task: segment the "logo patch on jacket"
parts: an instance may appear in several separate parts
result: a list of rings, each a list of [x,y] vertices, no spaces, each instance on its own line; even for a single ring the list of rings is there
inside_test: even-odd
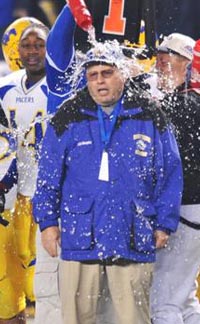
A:
[[[135,134],[134,133],[133,138],[135,141],[136,145],[135,154],[139,155],[143,157],[146,157],[148,154],[147,150],[146,152],[147,146],[148,145],[146,144],[151,143],[151,138],[149,136],[142,134]]]
[[[80,141],[82,142],[78,142],[77,145],[77,146],[81,146],[90,145],[92,144],[92,141]]]

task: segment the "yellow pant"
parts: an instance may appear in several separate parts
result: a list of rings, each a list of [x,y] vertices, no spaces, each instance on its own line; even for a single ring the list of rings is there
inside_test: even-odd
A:
[[[18,194],[17,203],[16,201],[14,216],[14,223],[16,242],[16,247],[18,255],[24,267],[27,268],[30,263],[36,258],[36,248],[35,241],[37,225],[35,223],[33,219],[32,212],[32,206],[30,198]]]
[[[15,239],[12,213],[9,211],[5,211],[2,216],[9,222],[8,226],[0,225],[0,258],[1,262],[0,267],[0,319],[7,319],[11,318],[15,316],[20,312],[25,309],[26,304],[25,303],[24,283],[25,269],[21,266],[21,262],[17,256],[15,246]]]
[[[3,213],[3,218],[9,222],[8,226],[0,225],[0,305],[0,319],[8,319],[15,316],[20,312],[25,309],[26,303],[26,297],[33,302],[35,299],[33,291],[33,279],[35,267],[32,263],[36,256],[35,240],[36,226],[32,217],[32,208],[30,199],[19,195],[17,200],[14,214],[8,210]]]
[[[32,263],[36,258],[36,242],[35,244],[37,226],[33,220],[31,199],[22,195],[18,194],[17,201],[15,206],[14,219],[15,236],[16,244],[16,248],[17,254],[23,266],[26,270],[24,289],[26,296],[30,301],[34,301],[35,299],[33,291],[33,279],[35,267]]]

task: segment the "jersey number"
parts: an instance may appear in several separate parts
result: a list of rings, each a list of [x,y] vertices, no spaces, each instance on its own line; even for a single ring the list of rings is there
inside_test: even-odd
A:
[[[24,140],[22,144],[22,146],[26,146],[35,150],[35,157],[37,161],[38,157],[39,146],[44,135],[44,129],[41,121],[42,121],[43,114],[40,110],[36,115],[29,130],[25,133]]]
[[[26,131],[24,135],[24,139],[21,145],[29,148],[34,149],[35,153],[35,158],[38,159],[38,152],[39,146],[44,135],[44,126],[42,121],[43,119],[43,113],[42,111],[38,111],[35,116],[35,117],[32,122],[30,128]],[[17,128],[16,119],[16,111],[14,110],[10,110],[10,122],[13,128]]]
[[[103,33],[114,34],[120,35],[124,35],[125,31],[126,23],[126,18],[123,18],[123,16],[125,0],[110,0],[109,3],[109,12],[107,16],[105,16],[103,26]],[[133,1],[135,0],[131,0]]]

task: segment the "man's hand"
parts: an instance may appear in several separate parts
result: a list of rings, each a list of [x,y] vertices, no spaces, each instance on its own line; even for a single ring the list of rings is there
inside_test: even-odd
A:
[[[155,235],[156,243],[156,248],[162,248],[166,247],[169,236],[166,232],[160,230],[156,230],[154,234]]]
[[[43,231],[41,233],[42,244],[43,246],[49,254],[50,256],[54,257],[58,256],[58,245],[60,245],[60,231],[58,227],[57,226],[53,226],[48,228],[47,228]]]

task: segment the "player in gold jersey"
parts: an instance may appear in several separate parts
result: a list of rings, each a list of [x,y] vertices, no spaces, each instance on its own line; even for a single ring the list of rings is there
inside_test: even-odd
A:
[[[47,88],[45,74],[45,60],[46,40],[48,33],[48,29],[42,24],[33,23],[23,31],[19,43],[19,50],[20,56],[24,69],[12,73],[1,80],[0,85],[0,96],[2,107],[6,115],[13,132],[17,135],[17,158],[18,180],[17,185],[9,193],[11,203],[15,202],[17,194],[17,204],[13,215],[12,208],[6,206],[5,214],[12,222],[14,229],[7,227],[5,235],[8,237],[9,248],[5,251],[6,257],[5,267],[2,274],[0,284],[0,303],[0,323],[18,324],[22,324],[26,323],[24,311],[26,305],[25,301],[27,296],[30,300],[34,300],[33,287],[33,280],[35,253],[35,237],[36,227],[33,221],[32,216],[31,198],[33,197],[37,175],[37,163],[39,146],[44,134],[46,121],[45,121],[47,102]]]

